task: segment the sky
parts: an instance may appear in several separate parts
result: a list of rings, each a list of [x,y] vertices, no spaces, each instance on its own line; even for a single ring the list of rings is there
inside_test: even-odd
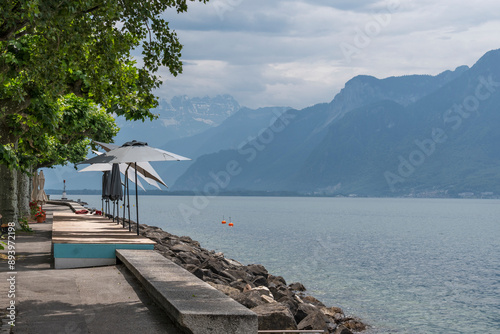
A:
[[[169,99],[177,95],[196,97],[230,94],[243,106],[254,108],[269,106],[286,106],[299,109],[319,103],[331,101],[349,79],[361,74],[374,76],[378,78],[414,74],[435,74],[464,65],[472,66],[486,51],[500,48],[500,2],[496,0],[463,1],[451,0],[390,0],[386,1],[360,0],[212,0],[206,4],[191,1],[187,13],[178,14],[174,11],[164,13],[171,28],[175,29],[184,47],[182,54],[184,72],[175,78],[165,69],[160,70],[164,83],[157,93],[162,98]]]

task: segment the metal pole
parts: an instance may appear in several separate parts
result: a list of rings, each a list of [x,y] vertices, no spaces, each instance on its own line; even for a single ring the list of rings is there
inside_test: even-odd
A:
[[[128,176],[128,166],[125,173],[124,185],[123,202],[123,216],[122,225],[124,229],[125,227],[125,214],[126,206],[125,208],[126,198],[126,191]]]
[[[131,217],[130,210],[130,206],[129,189],[129,181],[127,177],[127,204],[128,214],[128,218],[129,232],[131,232],[130,215]]]
[[[137,226],[136,227],[137,231],[137,235],[139,235],[139,217],[138,200],[138,196],[137,179],[137,162],[135,162],[135,181],[136,199],[136,215],[137,223],[136,221]]]

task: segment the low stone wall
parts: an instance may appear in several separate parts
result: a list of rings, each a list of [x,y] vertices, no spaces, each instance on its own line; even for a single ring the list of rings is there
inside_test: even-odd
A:
[[[222,254],[202,248],[199,242],[193,240],[189,237],[173,235],[157,227],[141,224],[140,234],[157,242],[155,250],[164,256],[243,305],[258,314],[259,330],[278,330],[282,329],[297,330],[323,330],[327,333],[344,334],[365,330],[367,326],[359,319],[345,315],[342,309],[335,307],[328,307],[320,301],[306,293],[306,288],[299,282],[288,284],[283,277],[274,275],[268,272],[264,266],[257,264],[244,265],[237,261],[227,258]]]

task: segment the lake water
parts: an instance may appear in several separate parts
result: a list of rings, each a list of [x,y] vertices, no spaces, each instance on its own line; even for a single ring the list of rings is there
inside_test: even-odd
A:
[[[207,199],[198,197],[142,196],[139,200],[141,223],[158,226],[175,235],[187,235],[200,242],[205,248],[223,252],[227,256],[245,264],[254,263],[263,264],[272,274],[284,276],[288,283],[301,281],[311,294],[330,306],[341,306],[346,313],[358,316],[373,327],[368,333],[500,333],[500,200],[420,199],[322,198],[240,197],[218,197]],[[72,196],[87,201],[91,207],[100,207],[100,196],[83,196]],[[220,224],[223,217],[229,222],[231,216],[234,227]]]

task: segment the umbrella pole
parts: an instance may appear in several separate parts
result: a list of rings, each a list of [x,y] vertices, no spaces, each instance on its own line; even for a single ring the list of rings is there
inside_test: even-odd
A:
[[[125,220],[126,206],[125,208],[126,202],[126,195],[128,179],[128,171],[129,167],[127,167],[125,174],[124,185],[123,202],[123,216],[122,225],[124,229],[125,227]]]
[[[130,210],[130,206],[129,189],[129,181],[127,177],[127,202],[128,216],[128,220],[129,232],[131,232],[130,215],[131,217]]]
[[[121,200],[117,199],[116,204],[116,220],[118,226],[119,223],[119,201]]]
[[[137,179],[137,162],[135,162],[135,182],[136,200],[136,215],[137,223],[136,221],[137,226],[136,227],[137,231],[137,235],[139,235],[139,217],[138,200],[138,196]]]

